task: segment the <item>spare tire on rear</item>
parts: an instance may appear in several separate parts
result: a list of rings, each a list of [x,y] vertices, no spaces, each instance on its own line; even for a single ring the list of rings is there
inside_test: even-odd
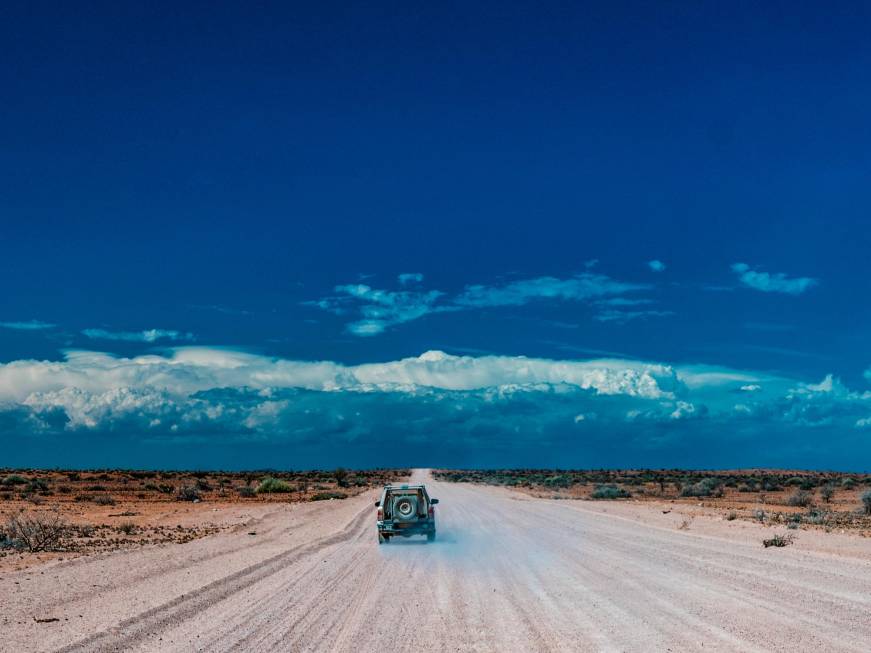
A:
[[[418,498],[412,495],[402,495],[396,497],[393,502],[393,506],[392,513],[394,521],[408,522],[417,520],[417,516]]]

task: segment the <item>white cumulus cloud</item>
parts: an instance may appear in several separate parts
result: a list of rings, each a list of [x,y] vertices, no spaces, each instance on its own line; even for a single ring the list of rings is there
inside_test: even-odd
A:
[[[737,274],[740,281],[745,285],[756,290],[764,292],[774,292],[795,295],[801,294],[810,288],[818,284],[818,280],[810,277],[788,277],[783,273],[771,273],[754,270],[747,264],[739,262],[732,264],[731,268],[733,272]]]

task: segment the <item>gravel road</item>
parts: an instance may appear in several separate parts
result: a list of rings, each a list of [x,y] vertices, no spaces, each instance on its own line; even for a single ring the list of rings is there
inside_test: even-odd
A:
[[[431,495],[440,498],[438,542],[427,545],[422,537],[377,546],[374,524],[374,492],[351,500],[282,506],[246,527],[186,544],[79,559],[0,577],[0,650],[7,651],[542,651],[868,651],[871,646],[871,565],[867,551],[871,541],[853,537],[849,556],[802,546],[803,531],[795,547],[764,550],[759,539],[772,530],[724,523],[682,531],[658,510],[647,505],[538,500],[497,488],[427,482]]]

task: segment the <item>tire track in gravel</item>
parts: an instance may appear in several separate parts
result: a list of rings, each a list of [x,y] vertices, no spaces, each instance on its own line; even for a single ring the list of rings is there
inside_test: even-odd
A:
[[[368,508],[360,511],[346,527],[337,533],[292,548],[211,583],[203,587],[121,622],[117,627],[93,635],[80,641],[59,649],[57,653],[77,653],[87,651],[117,651],[131,648],[144,639],[150,638],[171,624],[193,617],[207,607],[226,600],[299,559],[311,554],[322,553],[323,549],[342,542],[361,530],[362,526],[370,520],[371,512]]]

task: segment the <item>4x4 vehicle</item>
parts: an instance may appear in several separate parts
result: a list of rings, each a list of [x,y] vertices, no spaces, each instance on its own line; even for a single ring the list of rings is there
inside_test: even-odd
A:
[[[378,544],[387,543],[392,536],[409,537],[413,535],[425,535],[430,543],[435,539],[436,530],[434,506],[438,503],[438,499],[430,498],[424,485],[388,485],[384,487],[380,500],[375,503],[378,508],[377,517]]]

